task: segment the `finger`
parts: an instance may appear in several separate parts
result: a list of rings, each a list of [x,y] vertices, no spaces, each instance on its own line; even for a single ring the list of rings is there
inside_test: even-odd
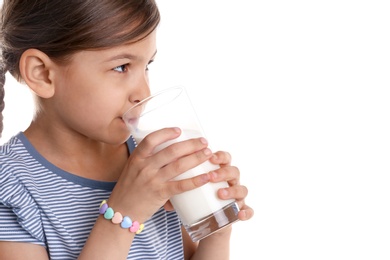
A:
[[[204,149],[178,159],[169,164],[165,167],[161,176],[164,181],[175,179],[175,180],[187,178],[196,175],[202,174],[206,174],[205,170],[200,165],[209,159],[212,154],[211,150],[207,148]],[[186,176],[190,174],[192,176]],[[184,173],[181,177],[180,175]],[[210,176],[207,177],[210,179]]]
[[[240,172],[238,168],[234,166],[226,166],[228,167],[223,167],[215,170],[209,173],[211,182],[217,182],[226,181],[228,182],[230,186],[237,185],[239,184]]]
[[[251,219],[254,215],[254,211],[253,208],[250,207],[246,205],[244,205],[244,207],[243,205],[238,213],[238,218],[243,221]]]
[[[217,193],[219,198],[224,200],[231,199],[240,200],[244,200],[245,198],[248,194],[248,190],[246,186],[240,185],[236,185],[230,187],[219,189]]]
[[[172,128],[166,128],[158,130],[147,135],[138,145],[134,152],[138,154],[142,157],[144,158],[153,155],[155,150],[157,146],[170,140],[172,140],[180,136],[181,132],[180,128],[174,127]]]
[[[221,165],[230,165],[231,161],[231,157],[230,153],[222,151],[217,151],[219,152],[214,153],[214,155],[210,160],[211,163]]]
[[[179,194],[200,187],[209,182],[209,176],[206,174],[201,174],[194,177],[176,181],[170,181],[168,185],[167,185],[169,190],[168,192],[171,196]]]
[[[154,157],[154,161],[153,164],[159,164],[155,166],[160,168],[165,167],[164,171],[166,174],[165,179],[168,180],[188,170],[205,161],[212,156],[211,152],[207,147],[207,140],[203,138],[195,138],[172,144],[158,152]]]

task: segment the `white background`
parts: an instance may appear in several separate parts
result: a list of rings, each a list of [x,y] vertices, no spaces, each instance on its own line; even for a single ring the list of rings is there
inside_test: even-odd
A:
[[[386,1],[368,0],[291,1],[219,0],[158,0],[162,17],[158,37],[158,57],[150,69],[152,88],[156,90],[176,85],[186,85],[213,150],[228,150],[233,155],[233,163],[241,169],[242,182],[249,187],[248,203],[255,209],[255,217],[249,221],[234,224],[231,251],[233,260],[252,259],[309,259],[390,259],[390,183],[389,179],[390,137],[390,9]],[[30,97],[26,88],[16,85],[8,79],[6,90],[5,128],[1,142],[28,125],[32,112]]]

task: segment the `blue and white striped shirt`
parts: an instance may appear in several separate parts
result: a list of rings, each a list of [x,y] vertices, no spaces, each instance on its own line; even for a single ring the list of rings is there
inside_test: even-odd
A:
[[[68,173],[56,167],[40,155],[21,132],[0,147],[0,241],[11,241],[32,243],[44,246],[49,254],[50,259],[77,259],[99,214],[98,209],[102,200],[109,197],[116,183],[91,180]],[[134,239],[127,259],[159,259],[170,260],[183,259],[183,252],[180,222],[175,212],[167,212],[162,208],[151,217],[145,224],[145,228],[142,233],[137,235]],[[129,141],[128,146],[130,150],[134,149],[133,141]]]

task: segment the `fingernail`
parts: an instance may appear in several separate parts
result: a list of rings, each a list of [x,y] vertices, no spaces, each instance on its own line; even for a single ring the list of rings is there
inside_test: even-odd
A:
[[[208,174],[210,174],[212,179],[215,180],[217,180],[218,175],[217,174],[217,173],[213,171]]]
[[[210,179],[208,175],[209,174],[203,174],[201,177],[202,182],[205,183],[209,182],[209,178]]]
[[[221,194],[223,197],[227,197],[228,196],[228,192],[227,189],[223,189],[221,190]]]
[[[241,213],[244,218],[248,217],[247,216],[247,212],[244,210],[242,210],[242,213]]]
[[[210,149],[207,148],[203,151],[206,156],[210,155],[212,153]]]
[[[200,137],[200,141],[204,144],[207,144],[208,143],[206,139],[202,137],[201,139]]]

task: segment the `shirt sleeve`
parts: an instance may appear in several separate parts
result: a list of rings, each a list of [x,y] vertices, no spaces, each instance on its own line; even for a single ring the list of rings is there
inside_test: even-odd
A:
[[[18,221],[18,217],[14,214],[10,208],[8,208],[2,204],[0,204],[0,241],[23,242],[32,243],[44,246],[46,245],[41,241],[36,238],[21,226]]]
[[[39,244],[44,246],[44,235],[41,218],[41,214],[37,204],[23,183],[19,179],[12,168],[8,168],[6,163],[2,163],[0,173],[0,240],[4,241],[27,242]]]

